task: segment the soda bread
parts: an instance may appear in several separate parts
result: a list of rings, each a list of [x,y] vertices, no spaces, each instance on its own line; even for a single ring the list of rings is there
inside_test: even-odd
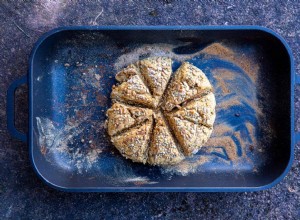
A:
[[[113,144],[123,156],[135,162],[147,163],[151,165],[172,165],[180,162],[187,156],[197,152],[208,140],[212,132],[214,123],[216,116],[215,111],[216,103],[210,82],[202,71],[188,62],[183,63],[178,69],[172,78],[172,63],[171,59],[164,57],[150,57],[128,66],[116,74],[117,85],[113,86],[111,96],[113,103],[112,107],[107,111],[107,129]]]

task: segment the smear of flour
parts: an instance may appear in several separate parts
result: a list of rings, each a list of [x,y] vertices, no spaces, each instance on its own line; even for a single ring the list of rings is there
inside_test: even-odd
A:
[[[171,58],[178,61],[182,62],[193,57],[201,54],[201,51],[195,53],[191,55],[179,55],[173,52],[174,47],[175,48],[179,46],[177,44],[176,46],[169,44],[154,44],[156,45],[150,44],[145,44],[140,47],[135,49],[129,53],[124,54],[119,57],[118,58],[115,63],[114,66],[117,71],[126,66],[139,60],[141,56],[146,55],[150,57],[153,56],[162,56]],[[182,44],[182,46],[183,46],[187,44]]]
[[[136,185],[153,184],[157,184],[159,182],[151,181],[150,180],[150,179],[146,177],[129,177],[131,178],[120,179],[120,182],[130,183],[134,183]]]
[[[184,176],[186,176],[191,173],[194,173],[198,171],[199,167],[207,163],[211,162],[211,160],[215,157],[212,155],[207,155],[201,156],[203,155],[198,156],[196,155],[194,156],[186,159],[178,164],[170,166],[164,167],[161,169],[162,173],[166,173],[177,174]]]
[[[46,158],[57,158],[64,157],[65,159],[61,165],[62,161],[63,160],[55,161],[59,164],[66,169],[70,169],[75,166],[80,174],[84,169],[90,169],[97,160],[99,156],[102,151],[102,149],[95,147],[93,147],[92,142],[87,144],[91,144],[89,148],[85,149],[84,150],[77,146],[78,141],[84,142],[84,140],[75,140],[83,132],[84,128],[81,127],[81,121],[69,121],[62,126],[57,126],[54,122],[47,118],[40,117],[36,117],[38,134],[38,141],[40,148],[42,154],[44,154]]]

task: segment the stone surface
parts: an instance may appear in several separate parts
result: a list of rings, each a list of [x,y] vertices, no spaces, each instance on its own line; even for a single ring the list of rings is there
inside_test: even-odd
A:
[[[294,163],[292,169],[283,181],[271,189],[262,192],[242,193],[83,193],[65,193],[54,190],[43,184],[34,173],[29,162],[28,147],[22,142],[12,139],[6,129],[6,90],[11,82],[27,72],[29,55],[35,41],[45,32],[56,27],[68,25],[242,25],[258,25],[265,26],[274,30],[285,38],[291,47],[295,58],[296,71],[300,73],[300,1],[294,0],[262,1],[244,0],[192,1],[183,5],[183,1],[171,0],[143,1],[122,1],[115,0],[95,1],[44,1],[6,1],[0,3],[0,106],[0,138],[1,142],[0,151],[0,218],[20,219],[18,218],[39,219],[75,218],[84,219],[96,218],[141,219],[154,219],[158,218],[175,219],[189,218],[239,219],[300,219],[300,145],[296,146]],[[26,128],[26,93],[24,89],[17,92],[18,102],[17,108],[18,114],[16,125],[22,129]],[[300,130],[300,88],[296,88],[296,128]]]

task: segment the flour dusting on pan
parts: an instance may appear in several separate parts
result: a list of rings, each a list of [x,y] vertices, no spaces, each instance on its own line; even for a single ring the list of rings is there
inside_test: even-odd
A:
[[[84,128],[80,128],[81,122],[68,122],[64,125],[60,126],[55,125],[55,123],[48,118],[36,117],[38,132],[38,140],[41,152],[43,154],[50,160],[54,158],[62,157],[66,158],[64,168],[69,169],[75,166],[80,174],[84,169],[88,169],[96,162],[102,151],[103,150],[99,148],[93,147],[92,142],[88,143],[90,147],[85,149],[83,148],[81,149],[77,147],[76,148],[78,136],[82,133]],[[79,142],[85,142],[82,138]]]

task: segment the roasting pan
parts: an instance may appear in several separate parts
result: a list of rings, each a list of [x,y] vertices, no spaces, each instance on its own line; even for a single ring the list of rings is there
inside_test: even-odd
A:
[[[294,130],[294,98],[295,74],[292,53],[284,39],[269,29],[256,26],[119,26],[93,27],[82,26],[80,27],[61,27],[45,34],[36,42],[30,57],[28,74],[10,85],[7,95],[7,106],[8,128],[12,136],[28,143],[30,156],[33,168],[39,177],[46,183],[54,188],[66,191],[81,192],[135,191],[144,192],[152,191],[203,192],[253,191],[266,189],[275,185],[286,175],[292,164],[295,141],[299,139]],[[187,61],[202,69],[213,85],[217,103],[216,111],[217,115],[212,135],[208,143],[203,146],[199,152],[178,165],[166,167],[157,167],[134,163],[123,158],[114,148],[110,142],[105,129],[105,111],[111,106],[110,95],[112,85],[116,83],[114,77],[117,71],[128,64],[149,56],[167,56],[174,60],[173,69],[176,70],[182,61]],[[26,83],[29,89],[29,125],[28,134],[21,133],[14,127],[14,92],[20,85]]]

